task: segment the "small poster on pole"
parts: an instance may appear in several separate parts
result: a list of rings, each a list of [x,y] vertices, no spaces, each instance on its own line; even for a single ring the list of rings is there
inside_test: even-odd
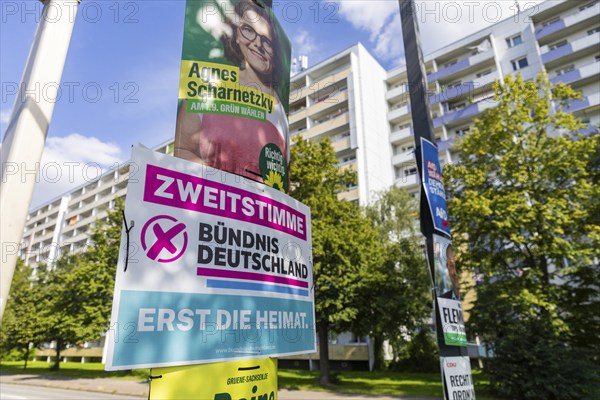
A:
[[[433,221],[434,229],[438,232],[450,237],[450,228],[448,218],[447,206],[441,166],[439,161],[439,157],[437,147],[431,142],[425,138],[421,138],[422,170],[423,172],[421,177],[430,211]]]
[[[442,327],[445,344],[449,346],[458,346],[467,347],[467,339],[466,335],[461,302],[456,300],[446,299],[439,297],[437,299],[438,305],[438,309],[442,323]]]
[[[446,400],[455,400],[459,399],[464,400],[475,400],[475,396],[474,385],[472,379],[471,369],[469,357],[442,357],[441,360],[442,365],[443,381],[445,385]]]

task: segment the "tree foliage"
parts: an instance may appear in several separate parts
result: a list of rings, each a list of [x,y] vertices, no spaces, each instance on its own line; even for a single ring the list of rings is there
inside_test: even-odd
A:
[[[364,323],[365,333],[371,335],[374,341],[375,359],[375,367],[380,370],[383,366],[383,343],[386,339],[391,343],[401,343],[400,338],[412,336],[417,328],[423,325],[424,321],[431,313],[431,300],[429,279],[426,262],[419,244],[415,228],[415,221],[418,212],[416,203],[405,190],[394,186],[379,194],[375,202],[366,208],[366,214],[377,231],[377,239],[383,246],[383,262],[371,266],[363,281],[361,298],[363,299],[363,313],[358,319]]]
[[[56,359],[53,368],[59,369],[60,353],[68,345],[76,345],[86,341],[98,341],[109,326],[120,237],[123,205],[122,201],[117,201],[115,209],[109,211],[107,221],[97,221],[91,231],[92,243],[87,247],[85,252],[73,254],[65,254],[52,264],[38,264],[35,276],[31,276],[31,270],[21,265],[17,270],[11,291],[11,298],[16,298],[8,314],[8,325],[3,320],[3,329],[12,339],[6,344],[11,347],[44,341],[56,343]],[[12,323],[15,319],[14,330]]]
[[[596,370],[600,340],[599,300],[600,290],[598,259],[600,255],[600,228],[597,215],[599,195],[597,159],[599,135],[581,136],[576,133],[584,126],[568,111],[568,103],[580,96],[564,84],[551,85],[543,74],[534,81],[526,82],[519,76],[494,85],[496,107],[487,110],[467,135],[454,146],[461,154],[461,163],[446,168],[445,175],[459,265],[472,271],[481,279],[469,326],[495,351],[488,367],[493,382],[503,395],[513,398],[575,399],[592,397],[598,383]]]
[[[24,368],[26,368],[31,346],[39,344],[43,337],[43,328],[33,316],[37,315],[40,309],[40,302],[43,290],[32,281],[32,269],[26,265],[19,259],[17,262],[13,279],[9,298],[7,304],[0,331],[0,342],[3,352],[15,349],[20,353],[21,357],[24,361]]]
[[[337,195],[356,183],[356,173],[349,169],[338,169],[334,151],[328,139],[318,143],[305,141],[299,136],[291,150],[291,195],[311,208],[313,256],[313,274],[315,293],[316,320],[320,346],[321,383],[330,384],[328,345],[328,332],[356,331],[357,318],[364,300],[360,298],[360,288],[369,265],[380,263],[382,254],[380,245],[376,239],[376,232],[356,204],[339,199]]]

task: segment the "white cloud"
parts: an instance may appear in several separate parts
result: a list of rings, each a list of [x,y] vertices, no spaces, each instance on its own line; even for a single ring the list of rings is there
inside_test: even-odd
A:
[[[305,30],[300,30],[293,38],[293,48],[296,55],[303,55],[310,56],[317,48],[316,42],[309,32]]]
[[[63,137],[51,137],[47,139],[39,170],[37,181],[31,205],[35,207],[60,195],[84,183],[92,181],[108,170],[117,166],[124,161],[121,150],[116,144],[104,142],[98,138],[86,136],[77,133],[73,133]]]
[[[367,1],[348,1],[338,0],[339,8],[339,12],[342,17],[348,21],[356,28],[370,32],[372,41],[381,32],[390,16],[399,12],[398,2],[389,0],[383,1],[379,0]]]
[[[11,112],[8,110],[9,111],[4,111],[4,110],[0,112],[0,123],[3,124],[8,124]]]
[[[389,60],[398,59],[404,52],[404,47],[401,34],[402,34],[402,30],[400,22],[400,17],[399,14],[392,19],[390,23],[386,25],[378,35],[374,51],[377,56],[384,60]]]
[[[470,34],[508,18],[513,18],[523,20],[535,12],[537,5],[543,0],[520,1],[522,13],[518,15],[515,2],[507,0],[487,1],[478,1],[420,0],[415,2],[416,14],[422,38],[423,52],[427,54],[439,49]],[[369,32],[375,55],[386,61],[399,58],[403,52],[403,45],[399,13],[399,3],[395,1],[363,1],[337,0],[340,16],[346,20],[354,27]]]

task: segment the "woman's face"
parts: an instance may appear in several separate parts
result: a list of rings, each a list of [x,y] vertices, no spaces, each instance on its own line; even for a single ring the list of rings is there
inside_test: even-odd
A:
[[[244,12],[237,31],[237,41],[247,65],[259,74],[266,74],[272,72],[273,60],[273,52],[272,33],[269,21],[261,16],[253,10],[249,9]]]

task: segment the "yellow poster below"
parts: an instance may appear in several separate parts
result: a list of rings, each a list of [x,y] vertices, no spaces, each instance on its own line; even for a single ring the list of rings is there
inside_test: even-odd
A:
[[[168,399],[221,400],[277,400],[277,360],[269,358],[261,359],[177,367],[157,368],[152,369],[149,400]]]

